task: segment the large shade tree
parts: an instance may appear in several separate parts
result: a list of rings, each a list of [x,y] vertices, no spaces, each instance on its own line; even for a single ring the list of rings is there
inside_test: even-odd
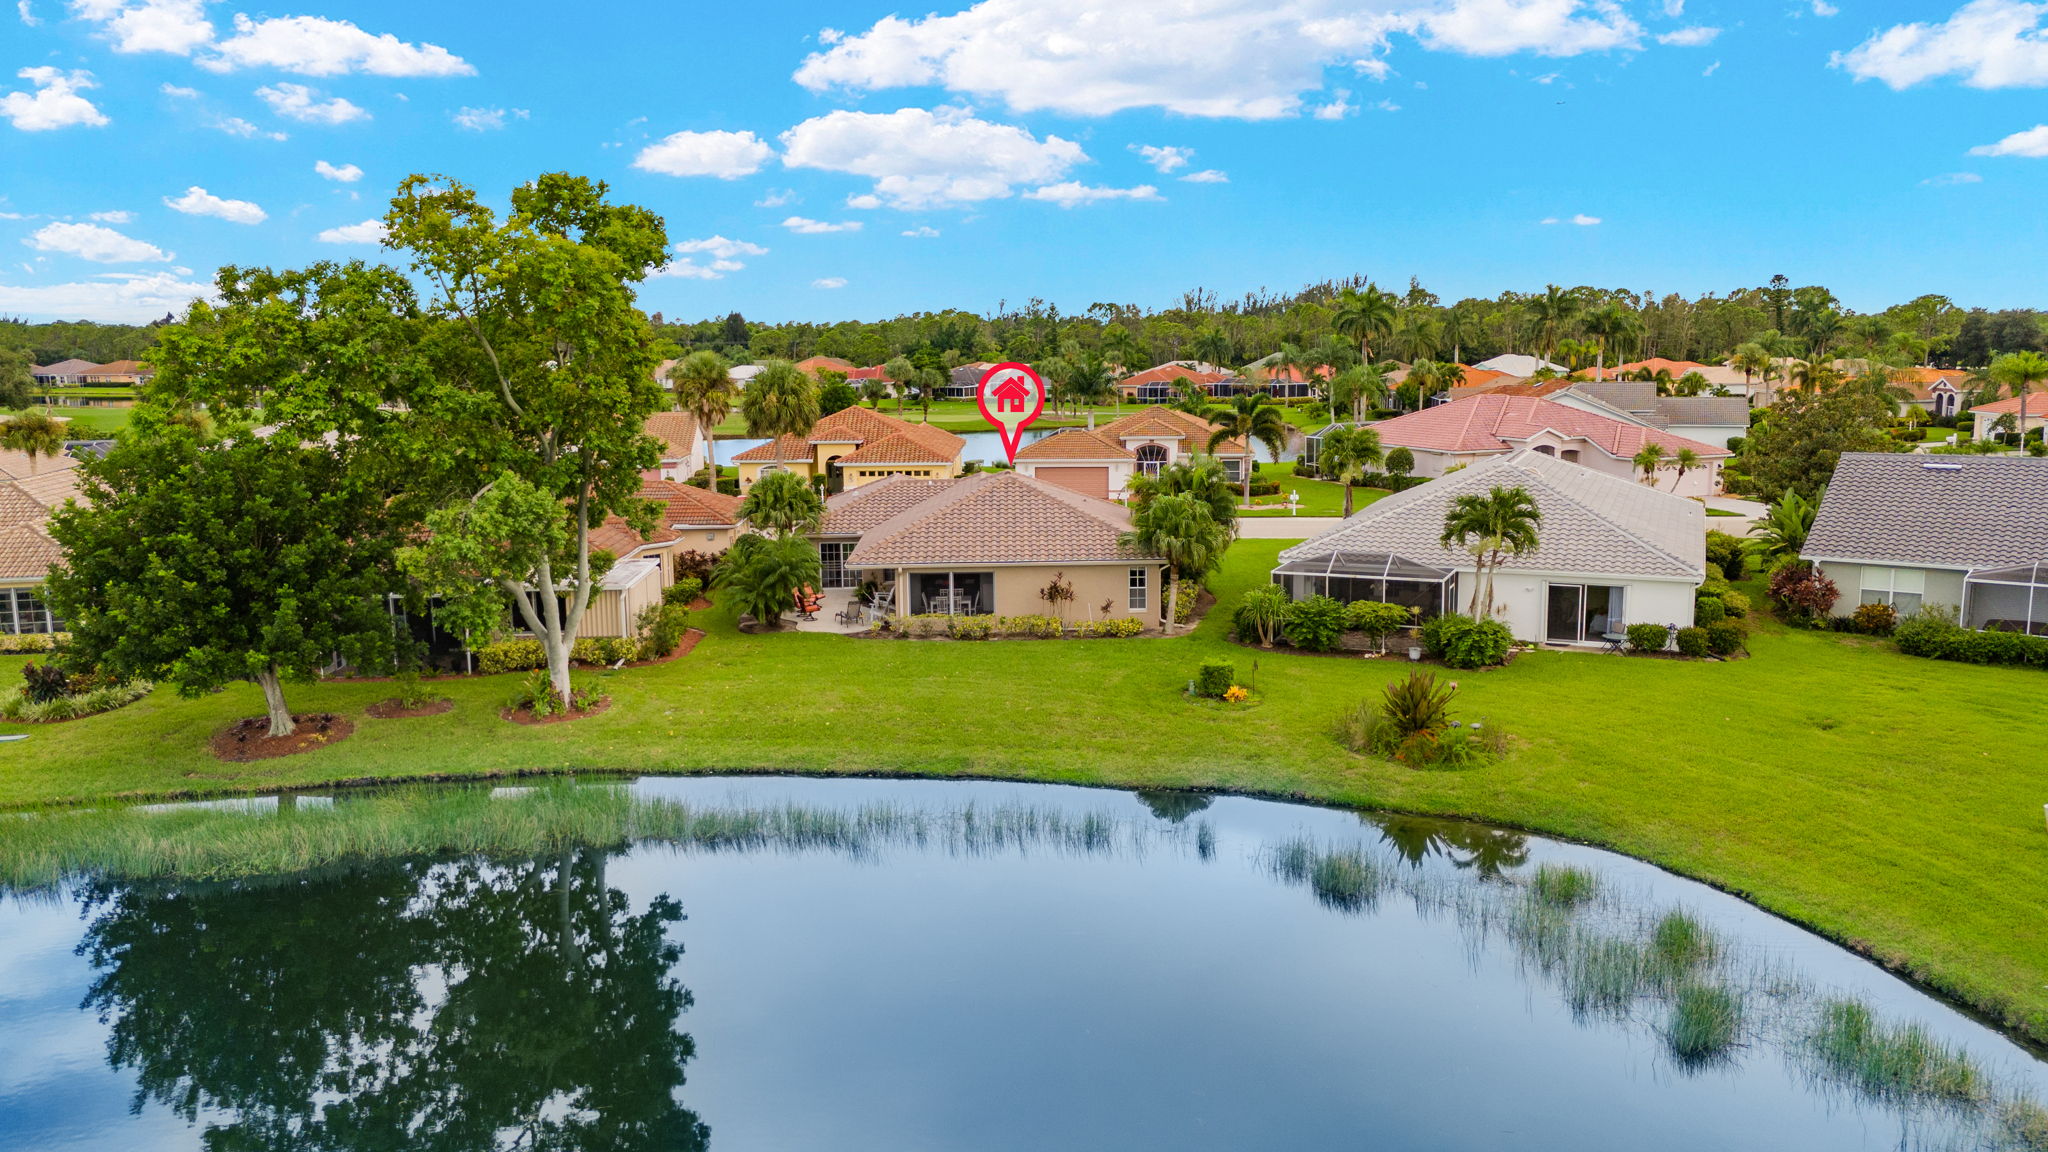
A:
[[[1538,529],[1543,515],[1528,490],[1520,486],[1506,487],[1495,485],[1485,494],[1466,493],[1455,497],[1447,509],[1440,541],[1446,547],[1466,547],[1474,557],[1475,579],[1467,614],[1484,619],[1493,616],[1494,573],[1505,558],[1533,551],[1538,545]]]
[[[659,463],[660,444],[642,430],[647,416],[664,405],[655,340],[634,296],[634,285],[667,262],[668,239],[661,218],[644,208],[611,202],[605,183],[553,172],[515,189],[502,221],[469,187],[446,177],[415,175],[402,183],[385,219],[388,246],[404,254],[430,291],[425,311],[437,322],[427,345],[435,371],[413,391],[408,431],[432,439],[441,450],[421,457],[443,502],[429,519],[430,536],[409,553],[409,566],[470,626],[502,612],[502,598],[510,598],[521,623],[541,641],[554,691],[568,701],[570,653],[599,578],[592,564],[591,530],[615,513],[640,528],[652,527],[651,507],[640,495],[641,473]]]

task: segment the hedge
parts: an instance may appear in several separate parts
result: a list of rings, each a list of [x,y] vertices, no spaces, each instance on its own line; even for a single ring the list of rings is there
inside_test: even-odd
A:
[[[1475,668],[1503,664],[1513,643],[1511,632],[1503,623],[1492,619],[1480,620],[1461,614],[1452,613],[1438,616],[1423,625],[1421,630],[1424,647],[1448,666],[1456,668]]]
[[[1936,607],[1917,612],[1898,622],[1893,635],[1894,641],[1903,654],[1960,662],[2048,668],[2048,638],[2018,632],[1969,630],[1959,626],[1952,610]]]
[[[1706,628],[1695,626],[1679,629],[1676,635],[1676,644],[1679,652],[1688,657],[1703,658],[1709,655],[1711,650]]]
[[[544,648],[538,639],[516,639],[485,645],[475,650],[477,672],[488,675],[543,668],[546,663]],[[622,660],[633,660],[639,655],[638,639],[619,637],[582,637],[575,640],[571,650],[571,662],[588,665],[610,665]]]
[[[1664,651],[1670,642],[1671,636],[1670,631],[1666,625],[1651,623],[1638,623],[1627,626],[1626,631],[1629,649],[1638,653],[1652,653]]]

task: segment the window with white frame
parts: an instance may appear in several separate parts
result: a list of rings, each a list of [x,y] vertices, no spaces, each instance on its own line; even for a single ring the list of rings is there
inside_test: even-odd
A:
[[[849,541],[822,541],[818,544],[821,563],[821,585],[827,589],[854,588],[858,582],[856,572],[847,568],[845,562],[855,544]]]
[[[1130,568],[1128,575],[1128,607],[1134,611],[1146,609],[1148,604],[1149,580],[1149,568]]]
[[[31,589],[0,589],[0,634],[44,634],[62,630],[62,622],[56,619],[42,600]]]
[[[1867,566],[1862,569],[1860,602],[1865,604],[1880,603],[1890,604],[1901,616],[1915,612],[1921,605],[1924,593],[1925,573],[1923,569]]]

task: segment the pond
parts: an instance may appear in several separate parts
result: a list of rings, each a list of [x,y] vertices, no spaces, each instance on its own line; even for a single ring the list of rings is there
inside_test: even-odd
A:
[[[0,1149],[1247,1149],[1850,1149],[2039,1147],[2048,1067],[2000,1035],[1837,947],[1710,889],[1614,855],[1477,825],[1351,813],[1244,799],[991,783],[704,777],[303,798],[281,815],[275,802],[0,820],[10,892],[0,909]],[[259,874],[317,843],[474,843],[484,849]],[[105,818],[123,842],[6,854],[5,840]],[[130,878],[180,866],[231,880],[97,879],[50,861],[93,853]],[[1720,1020],[1680,1016],[1679,1003],[1723,1005]],[[596,849],[563,840],[568,827],[595,830]]]

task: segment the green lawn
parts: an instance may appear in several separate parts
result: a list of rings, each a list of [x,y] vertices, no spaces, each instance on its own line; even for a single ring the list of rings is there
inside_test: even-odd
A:
[[[70,437],[74,439],[94,438],[117,431],[129,423],[134,409],[127,407],[88,408],[78,407],[48,408],[50,414],[71,420]]]
[[[1404,670],[1399,664],[1254,652],[1226,642],[1221,610],[1191,635],[1171,639],[969,643],[858,640],[821,634],[741,635],[718,608],[702,615],[710,635],[691,656],[666,665],[602,676],[616,703],[600,717],[536,729],[497,717],[514,676],[445,683],[459,707],[440,718],[360,721],[352,739],[306,755],[246,765],[219,764],[204,749],[208,734],[231,719],[261,712],[252,685],[188,701],[165,691],[117,713],[36,730],[28,742],[0,746],[0,807],[126,795],[243,791],[374,777],[459,776],[531,770],[872,772],[986,776],[1122,786],[1190,786],[1485,819],[1609,846],[1719,885],[1867,951],[2033,1034],[2048,1039],[2048,855],[2040,672],[1915,661],[1869,639],[1767,628],[1753,639],[1753,658],[1724,664],[1537,652],[1500,671],[1464,674],[1454,715],[1502,724],[1518,738],[1507,762],[1466,772],[1417,772],[1348,755],[1330,736],[1335,715]],[[1243,713],[1186,704],[1178,691],[1205,656],[1224,656],[1255,682],[1262,704]],[[1265,575],[1283,541],[1240,541],[1215,583],[1224,607]],[[358,682],[295,689],[295,707],[356,712],[391,689]],[[0,675],[15,676],[18,658],[0,661]]]
[[[1279,496],[1255,498],[1255,503],[1283,503],[1292,494],[1298,495],[1301,506],[1298,514],[1302,516],[1338,516],[1343,514],[1344,493],[1343,486],[1327,481],[1294,476],[1292,462],[1278,464],[1263,463],[1258,466],[1259,477],[1279,481],[1281,488]],[[1353,492],[1353,511],[1390,494],[1386,489],[1356,488]],[[1287,516],[1297,514],[1282,504],[1278,507],[1244,513],[1251,516]]]

